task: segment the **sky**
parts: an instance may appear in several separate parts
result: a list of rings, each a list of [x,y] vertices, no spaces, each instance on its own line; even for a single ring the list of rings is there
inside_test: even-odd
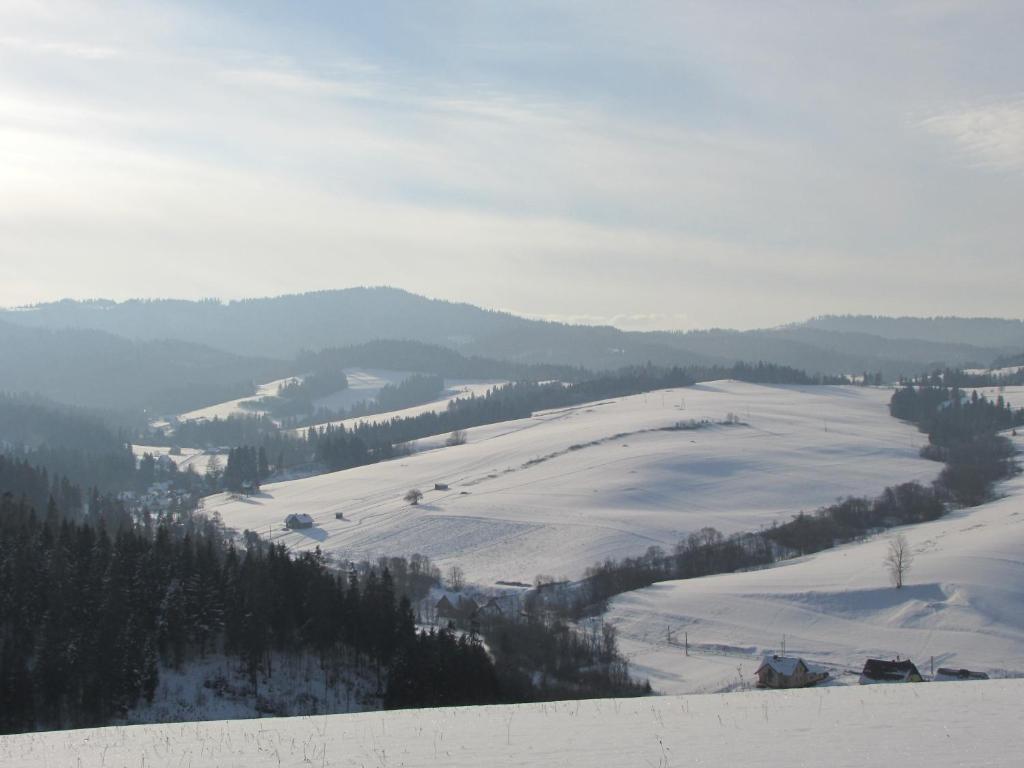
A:
[[[605,2],[264,2],[260,0],[173,3],[1,0],[0,5],[0,306],[15,306],[62,298],[243,297],[379,284],[537,317],[642,330],[770,326],[828,313],[1022,316],[1024,176],[1024,5],[1016,1],[894,0],[887,2]]]

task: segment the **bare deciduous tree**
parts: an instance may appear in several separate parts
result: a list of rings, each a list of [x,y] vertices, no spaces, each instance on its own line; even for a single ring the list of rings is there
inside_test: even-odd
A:
[[[461,591],[465,584],[465,575],[463,569],[457,565],[453,565],[448,569],[447,579],[449,587],[454,591],[458,592]]]
[[[404,496],[404,500],[413,506],[418,505],[419,501],[423,498],[423,493],[419,489],[413,488],[408,491]]]
[[[884,563],[889,572],[891,581],[897,589],[902,588],[906,574],[909,572],[913,559],[909,544],[904,534],[899,534],[890,540]]]

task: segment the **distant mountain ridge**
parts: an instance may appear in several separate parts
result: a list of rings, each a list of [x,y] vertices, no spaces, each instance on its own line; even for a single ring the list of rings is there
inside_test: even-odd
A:
[[[355,288],[225,302],[214,300],[193,301],[169,299],[114,302],[106,300],[80,301],[66,300],[0,313],[0,318],[22,325],[51,328],[89,328],[135,339],[177,339],[208,345],[239,354],[290,359],[303,350],[316,351],[330,347],[347,346],[377,339],[406,339],[453,346],[454,341],[469,335],[485,335],[503,330],[524,328],[538,322],[475,306],[425,298],[392,288]]]
[[[862,315],[829,315],[813,318],[799,325],[823,330],[869,334],[891,339],[917,339],[934,342],[951,343],[987,347],[1010,347],[1024,351],[1024,320],[982,317],[963,318],[944,316],[926,318],[905,316],[893,317]]]
[[[999,357],[1011,357],[1024,351],[1024,321],[992,318],[891,318],[867,316],[826,316],[778,328],[744,331],[718,329],[686,332],[629,332],[606,326],[580,326],[525,318],[468,304],[431,299],[393,288],[355,288],[226,302],[211,300],[60,301],[24,309],[0,311],[0,320],[23,327],[90,329],[145,342],[172,339],[244,358],[292,360],[301,354],[383,340],[412,341],[452,349],[466,355],[519,363],[606,369],[651,362],[662,365],[705,366],[764,361],[831,375],[880,371],[888,377],[916,373],[938,366],[987,366]]]

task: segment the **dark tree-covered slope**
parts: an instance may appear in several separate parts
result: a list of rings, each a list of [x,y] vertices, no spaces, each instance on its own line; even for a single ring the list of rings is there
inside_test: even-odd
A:
[[[84,406],[123,410],[146,409],[155,413],[174,413],[250,394],[253,390],[253,382],[267,381],[287,373],[288,366],[277,361],[243,357],[189,342],[174,340],[138,341],[92,330],[30,328],[0,321],[0,391],[34,393],[60,402]]]

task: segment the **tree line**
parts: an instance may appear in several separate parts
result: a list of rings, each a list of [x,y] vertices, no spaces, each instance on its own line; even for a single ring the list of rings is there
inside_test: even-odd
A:
[[[955,387],[961,389],[984,387],[998,387],[1024,385],[1024,362],[1016,362],[1012,359],[1006,359],[1001,364],[998,360],[993,366],[997,371],[1000,367],[1011,368],[1018,364],[1021,369],[1001,373],[993,371],[968,371],[951,368],[938,369],[922,374],[915,379],[904,378],[899,382],[901,387],[910,386],[916,384],[931,388],[948,388]],[[1023,356],[1014,360],[1024,360]]]
[[[762,384],[825,385],[839,385],[851,383],[847,377],[821,374],[809,374],[803,370],[784,365],[765,362],[749,363],[740,361],[730,366],[715,366],[687,367],[688,374],[698,381],[707,381],[729,379]]]
[[[384,422],[360,423],[351,429],[329,426],[319,430],[312,428],[307,432],[307,442],[312,446],[315,459],[334,470],[370,463],[393,457],[401,452],[403,444],[432,435],[456,432],[477,426],[530,417],[536,411],[575,405],[610,397],[618,397],[660,389],[691,385],[694,381],[681,369],[660,369],[649,366],[629,369],[567,385],[560,382],[519,382],[493,388],[483,395],[475,395],[450,401],[446,409],[410,417],[397,417]]]
[[[946,464],[936,484],[953,502],[974,506],[989,499],[993,483],[1015,472],[1013,444],[997,433],[1024,425],[1024,408],[1015,409],[1000,393],[993,401],[974,390],[969,396],[957,386],[933,385],[906,385],[893,395],[890,408],[893,416],[915,423],[929,436],[929,443],[922,451],[923,456]]]
[[[316,352],[303,352],[296,358],[296,365],[303,370],[318,371],[322,369],[360,367],[396,370],[410,370],[454,379],[501,379],[513,381],[537,381],[552,380],[575,381],[590,375],[583,368],[564,365],[523,363],[464,355],[448,347],[408,340],[380,339],[361,344],[339,348],[329,348]]]

